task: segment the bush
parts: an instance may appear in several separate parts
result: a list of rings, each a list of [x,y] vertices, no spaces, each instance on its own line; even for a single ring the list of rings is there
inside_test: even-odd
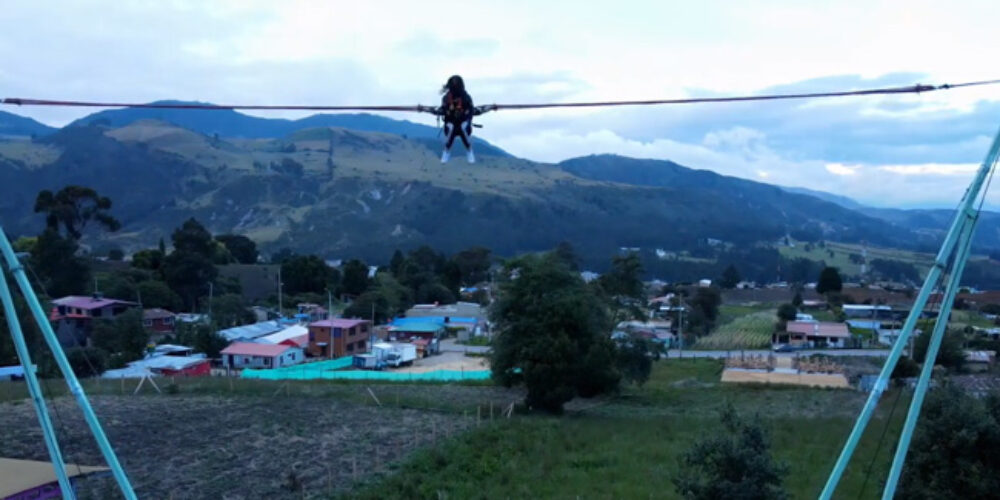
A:
[[[904,356],[900,358],[891,375],[891,379],[897,379],[915,377],[919,375],[920,371],[920,365],[912,359]]]
[[[65,353],[68,361],[75,375],[81,378],[101,375],[107,369],[108,361],[108,353],[102,349],[94,347],[74,347],[66,350]]]

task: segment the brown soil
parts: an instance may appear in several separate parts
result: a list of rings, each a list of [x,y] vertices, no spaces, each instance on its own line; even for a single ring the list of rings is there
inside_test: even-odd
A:
[[[333,399],[301,396],[200,396],[182,394],[157,396],[95,396],[90,399],[139,497],[184,499],[191,498],[238,499],[319,497],[347,490],[356,482],[370,481],[390,469],[397,460],[415,449],[475,425],[475,415],[395,408]],[[32,405],[27,401],[0,404],[0,449],[6,457],[49,460]],[[66,461],[99,466],[105,464],[72,398],[61,397],[48,402]],[[120,496],[111,476],[82,480],[81,498],[114,498]],[[434,387],[438,392],[454,389],[468,394],[470,400],[478,400],[484,395],[480,388]],[[389,391],[381,398],[390,400]]]

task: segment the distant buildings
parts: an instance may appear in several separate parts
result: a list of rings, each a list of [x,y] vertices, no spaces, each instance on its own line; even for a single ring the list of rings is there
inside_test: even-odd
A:
[[[60,343],[64,347],[86,346],[93,329],[93,321],[99,319],[112,319],[138,305],[134,302],[102,297],[99,293],[92,296],[69,296],[53,300],[53,308],[49,317]]]
[[[176,315],[168,310],[157,308],[143,310],[143,326],[148,330],[154,334],[158,334],[162,335],[173,334],[176,328]]]
[[[807,321],[788,321],[785,332],[775,333],[772,340],[773,344],[805,347],[833,347],[840,348],[847,347],[847,341],[851,336],[846,324],[842,323]]]

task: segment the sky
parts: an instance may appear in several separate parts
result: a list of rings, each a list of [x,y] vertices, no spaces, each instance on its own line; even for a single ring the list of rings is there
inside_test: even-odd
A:
[[[1000,69],[988,63],[1000,40],[1000,2],[851,1],[549,2],[525,1],[285,1],[223,0],[91,1],[14,0],[0,8],[0,95],[11,97],[139,102],[176,99],[228,104],[392,105],[435,104],[446,77],[460,73],[477,104],[651,99],[853,89],[890,85],[939,84],[1000,78]],[[480,116],[477,134],[517,156],[547,163],[600,152],[672,160],[683,165],[770,183],[827,191],[878,207],[954,207],[1000,126],[1000,86],[960,89],[910,96],[880,96],[823,100],[572,110],[503,111]],[[4,108],[58,127],[90,112],[74,108]],[[434,124],[428,115],[388,114],[394,118]],[[304,113],[266,112],[259,116],[294,118]],[[1000,192],[990,193],[988,205],[1000,208]]]

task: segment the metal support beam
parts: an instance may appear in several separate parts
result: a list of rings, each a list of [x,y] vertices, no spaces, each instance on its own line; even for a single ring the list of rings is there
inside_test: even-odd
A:
[[[939,349],[946,331],[955,298],[960,288],[960,282],[971,248],[972,237],[979,218],[974,217],[967,220],[959,241],[958,250],[939,312],[928,347],[920,374],[895,454],[883,494],[883,500],[891,500],[895,494],[912,437],[929,383]]]
[[[5,233],[0,226],[0,250],[25,299],[48,346],[67,383],[70,393],[74,396],[93,435],[126,500],[136,500],[136,496],[128,479],[89,402],[85,393],[69,363],[47,316],[33,290],[23,268],[19,262]]]
[[[21,328],[2,264],[0,264],[0,302],[2,302],[9,331],[10,331],[19,360],[25,372],[25,378],[30,396],[43,432],[43,436],[59,485],[64,497],[70,499],[75,498],[75,494],[66,472],[65,465],[53,426],[50,419],[42,391],[33,368],[28,348]]]
[[[937,284],[950,259],[955,252],[959,237],[966,225],[967,221],[977,213],[975,203],[990,172],[996,163],[1000,150],[1000,131],[998,131],[983,162],[963,196],[956,214],[934,263],[928,274],[898,337],[895,342],[874,386],[849,436],[819,497],[822,500],[830,500],[873,413],[904,348],[910,337],[917,321],[925,307],[930,294]]]

